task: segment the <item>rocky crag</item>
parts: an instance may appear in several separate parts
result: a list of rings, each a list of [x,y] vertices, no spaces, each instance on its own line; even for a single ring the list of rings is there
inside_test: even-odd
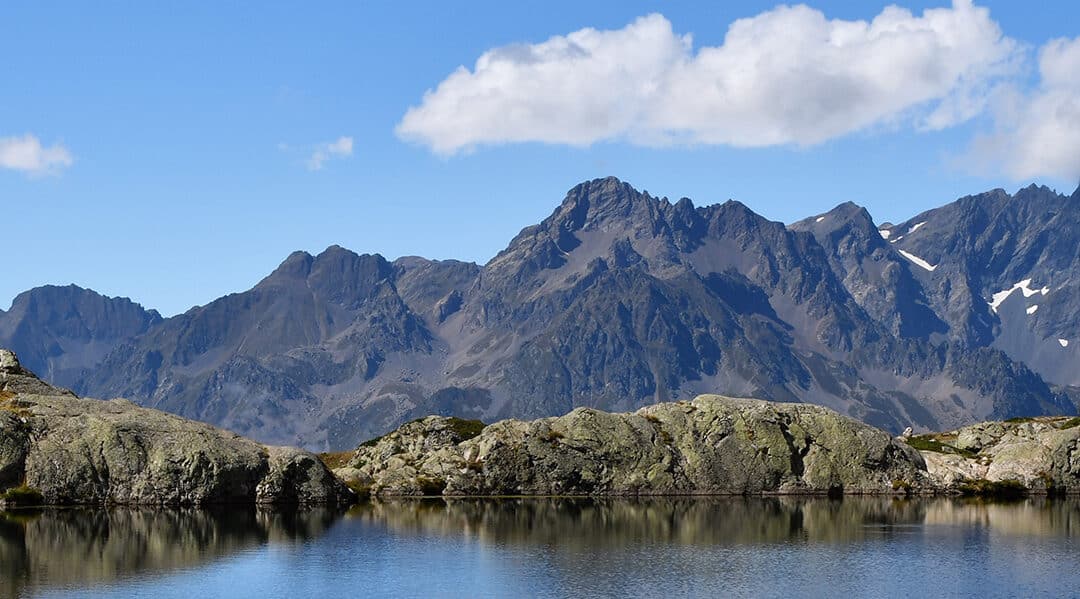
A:
[[[355,488],[377,495],[654,495],[879,494],[931,488],[925,464],[919,452],[882,431],[818,406],[702,395],[691,401],[656,404],[631,413],[614,414],[581,407],[564,416],[530,421],[507,420],[484,427],[477,422],[435,416],[408,423],[396,431],[360,447],[346,466],[335,471]]]
[[[214,427],[136,405],[124,400],[103,401],[76,397],[73,393],[47,385],[21,366],[14,353],[0,349],[0,502],[17,503],[29,499],[51,504],[203,505],[221,503],[304,504],[344,503],[353,500],[353,495],[313,454],[294,448],[265,446]]]
[[[911,438],[908,442],[921,450],[935,486],[942,490],[974,493],[984,489],[992,491],[1034,492],[1052,494],[1080,494],[1080,418],[1039,417],[1035,418],[1019,418],[1002,422],[986,422],[943,433],[923,435]]]
[[[520,495],[589,496],[686,495],[943,494],[977,495],[1080,494],[1080,418],[1042,417],[983,423],[946,433],[896,437],[822,407],[703,395],[690,401],[656,404],[631,413],[611,414],[587,408],[577,409],[564,416],[530,421],[508,420],[485,426],[478,421],[432,416],[411,422],[388,434],[361,445],[336,473],[360,493],[381,496],[443,495],[448,496]]]

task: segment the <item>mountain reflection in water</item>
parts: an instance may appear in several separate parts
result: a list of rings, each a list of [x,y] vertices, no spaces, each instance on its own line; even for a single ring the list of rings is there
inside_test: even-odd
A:
[[[94,597],[134,596],[187,597],[203,595],[263,596],[287,589],[309,596],[357,587],[373,594],[491,595],[700,594],[773,595],[793,590],[811,595],[838,590],[870,590],[883,595],[951,590],[911,575],[919,571],[958,572],[955,591],[1021,589],[1057,592],[1077,581],[1068,560],[1077,557],[1076,537],[1080,536],[1080,500],[1033,499],[1004,504],[942,499],[914,500],[870,497],[838,500],[795,498],[400,500],[359,504],[345,513],[322,510],[281,511],[233,508],[216,510],[84,509],[0,512],[0,597],[84,595]]]

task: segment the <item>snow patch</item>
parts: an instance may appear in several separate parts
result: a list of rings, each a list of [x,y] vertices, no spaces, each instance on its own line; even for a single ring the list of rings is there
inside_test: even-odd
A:
[[[819,223],[825,220],[825,216],[820,216],[814,221],[818,223]]]
[[[990,302],[988,302],[992,310],[996,313],[999,307],[1014,291],[1019,290],[1023,293],[1024,297],[1030,297],[1037,294],[1046,295],[1050,290],[1047,286],[1040,289],[1030,289],[1032,279],[1028,278],[1015,284],[1009,289],[993,294]],[[1027,313],[1033,313],[1033,309]]]
[[[886,239],[890,239],[889,238],[891,234],[891,231],[887,229],[882,229],[878,231],[882,238]]]
[[[1064,348],[1069,346],[1069,340],[1065,339],[1058,339],[1058,343]]]
[[[1026,313],[1029,315],[1033,314],[1037,311],[1039,306],[1038,305],[1034,305],[1032,306],[1031,306],[1026,309]]]
[[[894,239],[893,239],[889,242],[893,244],[894,244],[903,239],[904,237],[905,236],[901,236]]]
[[[916,224],[909,229],[908,234],[910,234],[915,233],[918,229],[926,224],[926,221],[923,221]]]
[[[937,265],[932,265],[923,259],[903,250],[898,250],[903,256],[918,266],[928,271],[933,272],[937,267]]]

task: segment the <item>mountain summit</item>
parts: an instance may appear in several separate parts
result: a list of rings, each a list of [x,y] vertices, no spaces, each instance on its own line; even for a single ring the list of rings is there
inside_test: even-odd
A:
[[[0,314],[0,345],[18,346],[25,355],[40,356],[42,373],[70,363],[85,368],[61,382],[91,396],[119,396],[226,427],[268,442],[290,442],[316,448],[349,446],[421,415],[436,414],[488,419],[555,415],[583,405],[622,412],[650,403],[714,393],[821,404],[897,433],[907,427],[943,429],[992,418],[1073,412],[1080,338],[1076,286],[1080,273],[1078,199],[1032,186],[1012,196],[1000,191],[968,197],[896,225],[876,225],[867,210],[849,203],[789,226],[767,220],[737,201],[707,206],[653,197],[613,177],[577,184],[548,218],[523,230],[487,264],[360,255],[335,245],[316,256],[297,251],[251,290],[227,296],[169,319],[117,305],[105,313],[126,315],[121,326],[108,319],[81,319],[85,330],[55,326],[56,318],[31,315],[25,308]],[[34,314],[66,314],[78,305],[82,293],[55,296]],[[88,337],[96,340],[91,353],[75,342]]]

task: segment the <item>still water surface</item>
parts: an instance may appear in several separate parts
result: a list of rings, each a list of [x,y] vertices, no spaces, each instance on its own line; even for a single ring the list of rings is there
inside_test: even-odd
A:
[[[532,597],[726,596],[1065,597],[1080,595],[1080,501],[1068,500],[992,504],[943,499],[904,501],[887,498],[811,499],[740,499],[633,500],[629,501],[531,500],[473,501],[407,501],[363,504],[343,514],[316,509],[299,513],[258,510],[55,510],[0,513],[0,597],[328,597],[407,596]]]

